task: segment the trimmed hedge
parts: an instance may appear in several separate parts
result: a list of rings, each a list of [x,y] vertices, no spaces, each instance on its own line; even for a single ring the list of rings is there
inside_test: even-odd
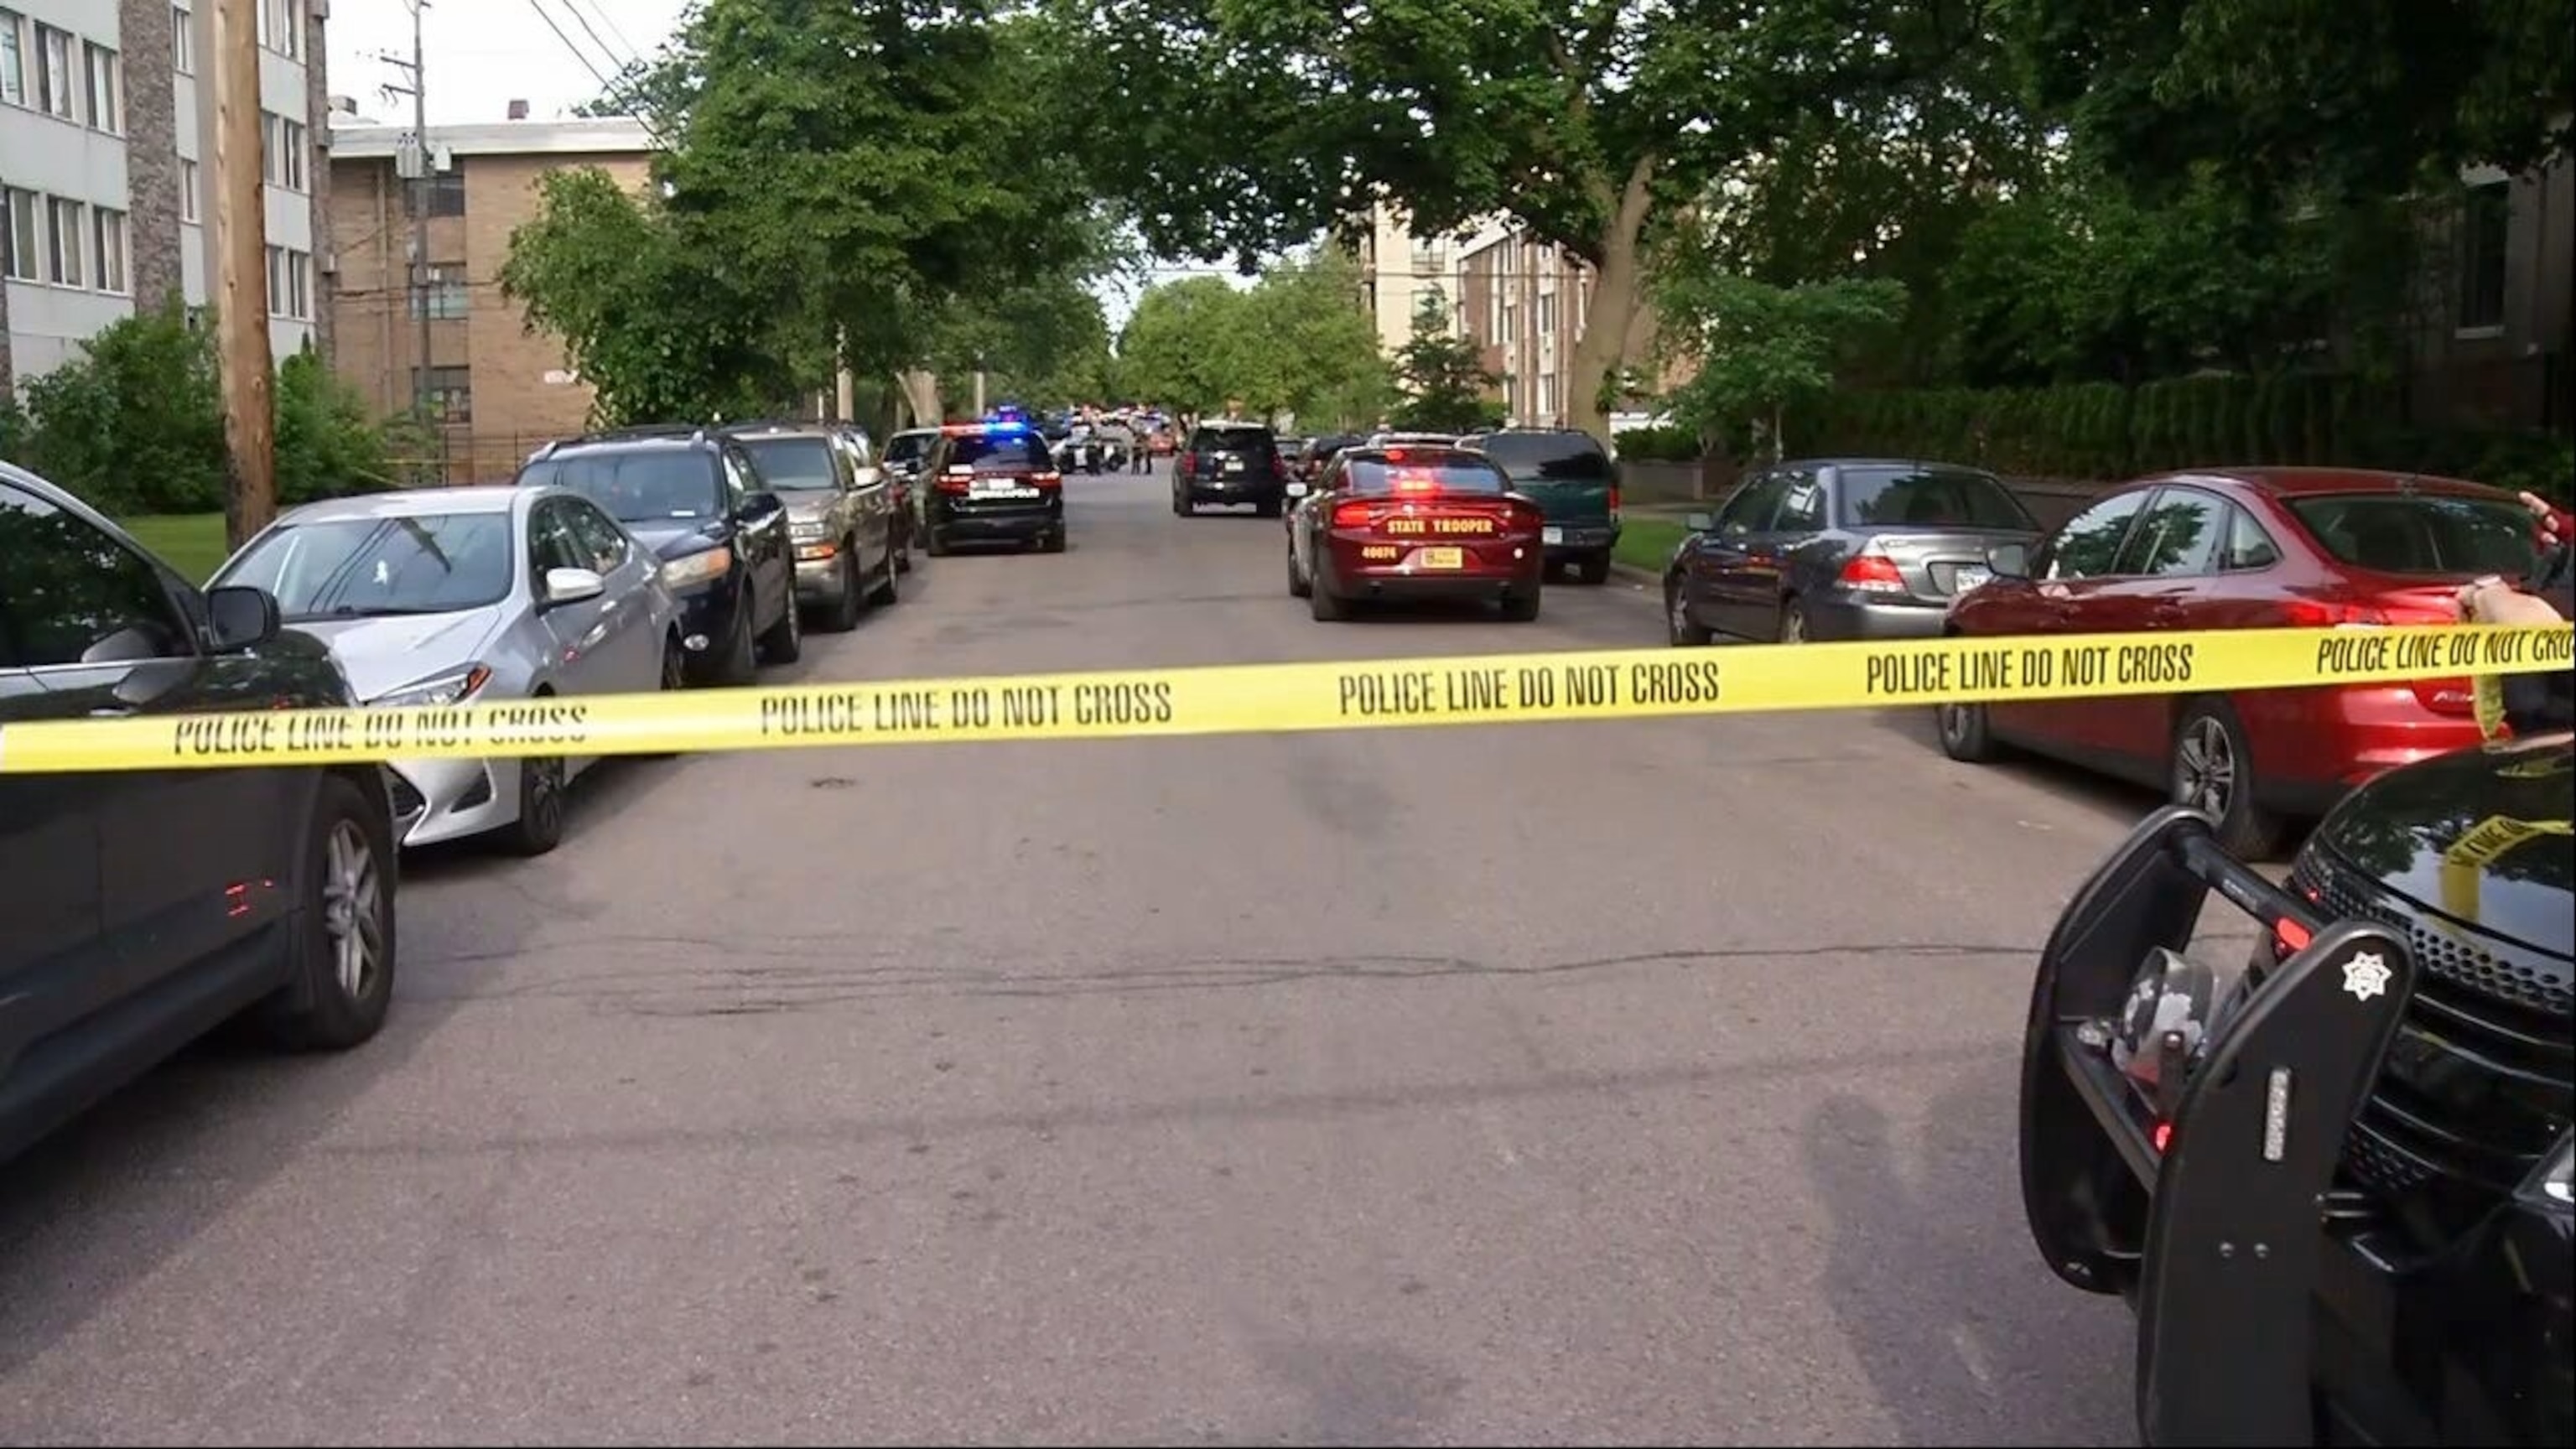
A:
[[[1699,436],[1691,430],[1677,425],[1663,424],[1620,430],[1614,436],[1614,449],[1621,459],[1640,461],[1686,462],[1698,460],[1702,454]]]
[[[2409,428],[2402,387],[2348,377],[2230,375],[2167,380],[2128,389],[2109,383],[2024,389],[1855,391],[1833,394],[1793,410],[1786,424],[1790,451],[1810,455],[1874,455],[1958,461],[2014,476],[2109,480],[2196,466],[2263,463],[2365,467],[2455,476],[2566,500],[2576,485],[2576,450],[2566,438],[2538,431]]]

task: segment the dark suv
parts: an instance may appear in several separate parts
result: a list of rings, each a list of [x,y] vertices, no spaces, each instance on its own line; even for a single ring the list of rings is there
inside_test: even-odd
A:
[[[801,656],[801,623],[796,599],[795,556],[788,511],[739,442],[716,430],[683,426],[621,430],[548,443],[522,466],[515,481],[521,485],[558,484],[580,493],[607,511],[659,557],[664,581],[681,602],[680,626],[693,683],[749,683],[757,662],[792,663]]]
[[[1172,483],[1172,509],[1177,516],[1193,516],[1202,504],[1254,505],[1261,517],[1274,518],[1282,515],[1290,473],[1275,433],[1266,425],[1236,420],[1203,421],[1192,433],[1176,463]]]
[[[927,552],[934,557],[946,555],[959,543],[1002,543],[1026,547],[1033,544],[1050,553],[1063,552],[1067,541],[1061,474],[1042,433],[1024,422],[997,421],[943,426],[924,466],[924,538]]]
[[[1543,545],[1549,570],[1571,567],[1580,583],[1596,585],[1606,582],[1621,529],[1619,480],[1616,465],[1598,441],[1578,428],[1516,428],[1462,437],[1458,444],[1484,452],[1509,474],[1515,491],[1537,503],[1544,518]]]
[[[0,774],[0,1158],[5,1158],[197,1037],[247,1009],[281,1045],[347,1049],[373,1037],[386,1016],[395,970],[396,853],[383,774],[376,766],[124,770],[83,774]],[[318,641],[280,629],[277,602],[256,588],[197,589],[78,499],[16,468],[0,464],[0,754],[13,726],[107,716],[148,718],[354,704],[347,682]]]

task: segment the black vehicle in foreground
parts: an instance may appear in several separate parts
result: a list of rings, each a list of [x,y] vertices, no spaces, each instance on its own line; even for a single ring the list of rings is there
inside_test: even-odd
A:
[[[287,1048],[350,1049],[374,1037],[388,1013],[395,969],[397,856],[384,772],[372,765],[0,775],[0,1159],[5,1159],[216,1026],[245,1015]],[[278,603],[259,588],[198,589],[81,501],[17,468],[0,465],[0,750],[13,724],[119,716],[178,720],[190,714],[352,706],[350,686],[320,641],[281,629]]]
[[[740,442],[719,430],[678,425],[619,430],[548,443],[522,465],[515,480],[519,485],[559,484],[580,493],[609,513],[661,560],[662,578],[682,603],[680,622],[692,683],[748,684],[758,663],[791,664],[801,657],[801,618],[796,596],[796,560],[788,510]]]
[[[2147,1444],[2431,1443],[2564,1446],[2576,1438],[2575,1258],[2576,1046],[2571,1041],[2571,980],[2576,980],[2576,738],[2563,732],[2455,752],[2384,774],[2347,797],[2300,852],[2285,891],[2217,849],[2210,819],[2176,806],[2152,815],[2075,896],[2041,958],[2025,1039],[2020,1162],[2027,1218],[2042,1257],[2073,1286],[2128,1298],[2137,1312],[2136,1408]],[[2232,980],[2183,955],[2212,889],[2259,921],[2267,936]]]
[[[1023,421],[998,421],[943,426],[920,475],[925,480],[923,532],[926,550],[933,557],[948,555],[958,544],[1003,544],[1060,554],[1067,546],[1062,475],[1044,435]]]
[[[1195,516],[1203,505],[1253,505],[1259,517],[1280,518],[1286,506],[1290,470],[1274,431],[1264,424],[1219,418],[1199,424],[1184,445],[1173,471],[1172,508],[1176,516]]]

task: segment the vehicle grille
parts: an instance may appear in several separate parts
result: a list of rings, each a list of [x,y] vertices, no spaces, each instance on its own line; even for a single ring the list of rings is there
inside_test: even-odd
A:
[[[393,817],[398,821],[407,819],[426,810],[426,801],[417,789],[397,771],[388,769],[384,773],[388,785],[389,803]]]
[[[2368,919],[2398,929],[2408,940],[2422,968],[2414,1000],[2348,1147],[2347,1170],[2363,1184],[2394,1196],[2417,1198],[2441,1230],[2463,1228],[2521,1182],[2576,1114],[2576,1045],[2570,1038],[2572,962],[2461,924],[2392,892],[2323,848],[2312,846],[2299,856],[2289,882],[2329,919]]]

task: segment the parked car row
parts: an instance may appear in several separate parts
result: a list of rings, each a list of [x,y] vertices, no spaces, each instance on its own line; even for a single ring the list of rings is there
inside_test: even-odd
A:
[[[2461,480],[2339,469],[2207,468],[2147,478],[2112,491],[2045,535],[2012,491],[1983,470],[1941,463],[1839,458],[1787,461],[1752,472],[1714,514],[1692,517],[1661,581],[1670,643],[1695,647],[1719,635],[1762,642],[2016,636],[2453,622],[2459,586],[2483,576],[2521,577],[2535,565],[2539,547],[2530,512],[2511,493]],[[2470,681],[2438,678],[2414,683],[1940,706],[1937,734],[1953,759],[1986,762],[2015,747],[2158,788],[2219,820],[2222,844],[2235,855],[2276,855],[2295,822],[2320,816],[2351,789],[2386,770],[2481,740]]]

